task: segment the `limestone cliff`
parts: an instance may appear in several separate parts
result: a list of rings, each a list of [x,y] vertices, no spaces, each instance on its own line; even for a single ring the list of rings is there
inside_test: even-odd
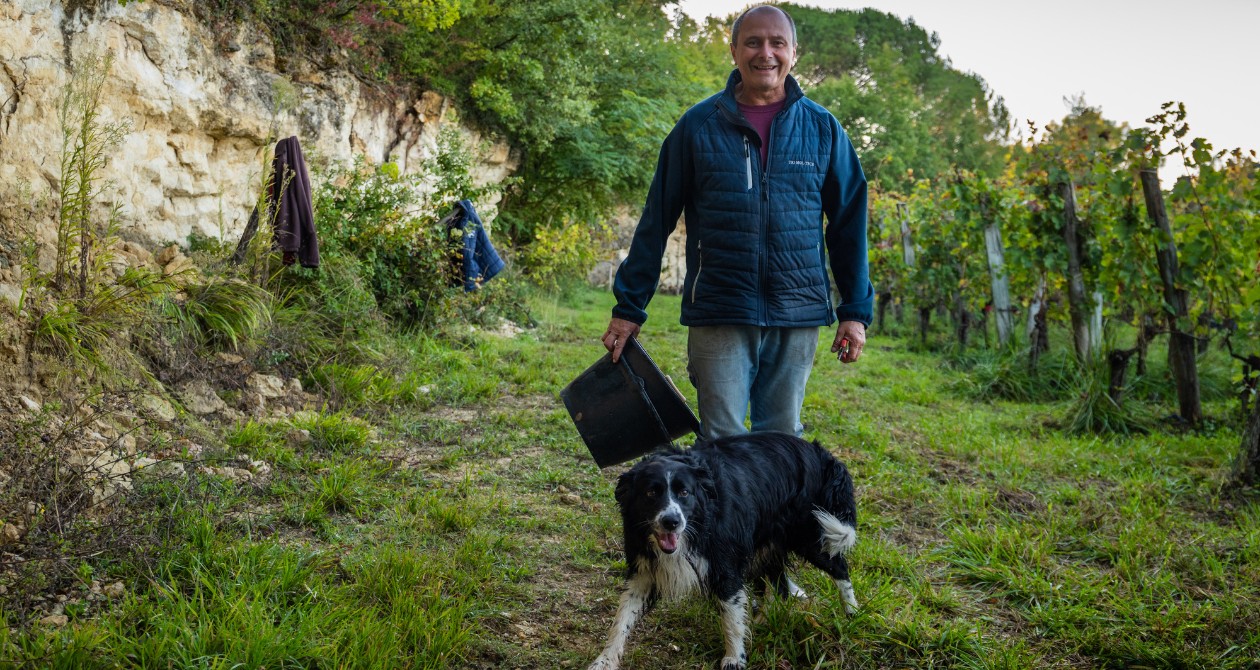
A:
[[[438,128],[459,122],[448,100],[431,91],[391,98],[369,88],[347,72],[325,69],[306,61],[289,62],[281,73],[269,38],[248,25],[215,32],[194,18],[189,0],[146,0],[125,5],[55,0],[0,0],[0,189],[28,181],[37,191],[56,192],[61,138],[56,105],[74,58],[88,52],[112,55],[113,65],[105,96],[105,120],[129,120],[133,128],[106,171],[115,200],[122,205],[125,235],[147,243],[182,242],[191,234],[234,237],[241,230],[253,204],[261,167],[274,139],[297,135],[306,153],[344,162],[361,153],[372,162],[396,161],[404,172],[416,172],[435,150]],[[492,148],[475,175],[484,183],[501,181],[514,170],[518,161],[508,145],[466,127],[459,127],[475,145],[489,139]],[[277,92],[292,102],[277,105]]]

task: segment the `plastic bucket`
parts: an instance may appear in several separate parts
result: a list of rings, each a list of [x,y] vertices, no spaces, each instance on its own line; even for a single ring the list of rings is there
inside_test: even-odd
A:
[[[560,395],[590,453],[600,468],[627,462],[699,429],[699,422],[684,398],[667,376],[663,374],[637,340],[632,337],[627,343],[618,362],[613,364],[610,352],[588,368],[563,389]]]

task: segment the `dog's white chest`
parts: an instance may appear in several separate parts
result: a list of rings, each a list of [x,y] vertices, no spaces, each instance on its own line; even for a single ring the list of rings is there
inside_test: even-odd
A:
[[[660,597],[666,600],[679,600],[700,590],[707,577],[709,566],[708,561],[700,556],[692,555],[684,548],[672,554],[666,555],[658,554],[656,561],[651,561],[644,557],[639,559],[638,571],[642,574],[650,575]]]

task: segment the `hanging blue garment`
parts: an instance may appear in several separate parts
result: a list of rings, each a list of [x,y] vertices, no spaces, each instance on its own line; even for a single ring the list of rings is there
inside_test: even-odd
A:
[[[506,264],[499,256],[493,246],[485,229],[470,200],[465,199],[458,202],[455,211],[445,219],[450,233],[458,231],[462,239],[462,279],[466,293],[474,291],[501,272]]]

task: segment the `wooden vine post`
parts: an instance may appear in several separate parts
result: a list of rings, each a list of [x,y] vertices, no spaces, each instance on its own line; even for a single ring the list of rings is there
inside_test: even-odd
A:
[[[1091,350],[1091,341],[1089,320],[1091,307],[1087,300],[1080,241],[1080,222],[1076,214],[1075,191],[1074,184],[1070,179],[1059,184],[1060,194],[1064,203],[1063,220],[1063,234],[1068,256],[1068,288],[1069,308],[1075,352],[1078,360],[1085,364],[1090,360]]]
[[[991,284],[991,289],[999,346],[1007,346],[1013,329],[1009,284],[1004,267],[1004,251],[1000,229],[993,216],[986,195],[982,211],[988,223],[984,230],[984,234]]]
[[[908,208],[905,203],[897,203],[898,218],[900,223],[901,238],[904,264],[912,271],[916,264],[916,256],[909,221]],[[922,342],[926,343],[929,329],[931,308],[922,304],[922,297],[919,295],[919,323]]]
[[[1234,466],[1233,481],[1238,484],[1251,487],[1260,487],[1260,399],[1253,403],[1251,414],[1245,426],[1241,450]]]
[[[1163,243],[1157,248],[1156,253],[1164,296],[1166,318],[1170,335],[1169,352],[1169,362],[1177,389],[1180,414],[1182,418],[1193,424],[1201,423],[1202,415],[1194,338],[1181,327],[1188,314],[1188,298],[1185,290],[1177,287],[1178,265],[1177,251],[1157,174],[1154,169],[1142,169],[1140,176],[1148,214],[1157,227]]]

